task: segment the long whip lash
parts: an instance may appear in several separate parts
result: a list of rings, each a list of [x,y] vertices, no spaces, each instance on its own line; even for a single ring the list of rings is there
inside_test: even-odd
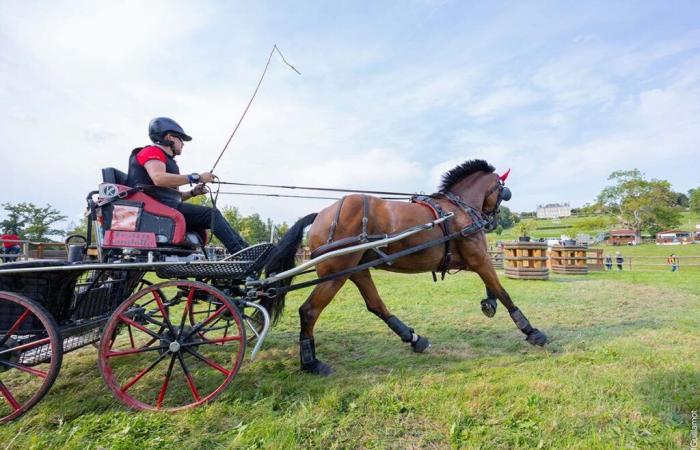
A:
[[[267,62],[261,76],[253,93],[248,103],[230,136],[210,171],[213,172],[221,158],[227,149],[227,148],[247,113],[258,91],[265,76],[271,61],[272,56],[276,51],[279,55],[284,63],[298,74],[302,75],[294,66],[289,63],[279,49],[275,44],[272,49],[267,60]]]

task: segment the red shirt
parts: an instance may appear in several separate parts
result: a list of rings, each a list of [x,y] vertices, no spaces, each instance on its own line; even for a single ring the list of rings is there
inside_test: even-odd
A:
[[[167,159],[165,154],[163,150],[156,146],[146,146],[137,154],[136,158],[139,165],[144,166],[146,162],[152,160],[156,160],[160,161],[165,164],[167,163]]]
[[[12,234],[5,234],[1,236],[0,235],[0,239],[5,240],[2,245],[6,248],[9,248],[20,245],[20,238],[18,235]],[[12,241],[17,241],[15,242],[7,242],[7,240]]]

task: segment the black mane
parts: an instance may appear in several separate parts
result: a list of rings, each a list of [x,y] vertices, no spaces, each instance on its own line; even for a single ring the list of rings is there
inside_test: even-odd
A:
[[[472,174],[480,171],[488,173],[493,173],[496,169],[484,160],[476,159],[474,160],[469,160],[455,167],[442,175],[442,181],[438,191],[443,192],[447,192],[455,184]]]

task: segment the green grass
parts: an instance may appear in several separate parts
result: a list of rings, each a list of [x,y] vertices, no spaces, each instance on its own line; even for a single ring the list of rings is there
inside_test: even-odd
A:
[[[554,276],[548,281],[501,280],[532,323],[550,336],[551,342],[544,350],[527,345],[501,306],[493,320],[483,316],[478,308],[484,287],[473,274],[460,273],[434,285],[429,274],[409,275],[373,272],[380,291],[392,312],[434,342],[427,354],[414,354],[381,321],[369,313],[353,285],[347,285],[323,313],[316,327],[317,354],[337,370],[331,378],[317,378],[298,370],[298,309],[309,290],[295,292],[288,297],[286,314],[270,336],[256,362],[247,360],[229,389],[211,404],[185,413],[163,414],[130,411],[117,402],[103,385],[96,364],[96,351],[90,347],[65,356],[63,370],[49,395],[23,418],[1,427],[1,448],[505,448],[677,448],[689,446],[691,410],[700,410],[700,272],[593,272],[586,276]],[[656,246],[642,246],[632,250],[656,253]],[[690,246],[700,255],[700,246]]]

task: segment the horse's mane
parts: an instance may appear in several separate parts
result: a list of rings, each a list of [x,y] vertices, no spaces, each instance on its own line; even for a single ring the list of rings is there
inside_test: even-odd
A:
[[[447,192],[455,184],[468,176],[480,171],[488,173],[493,173],[496,169],[484,160],[475,159],[466,161],[443,174],[441,184],[439,188],[439,192]]]

